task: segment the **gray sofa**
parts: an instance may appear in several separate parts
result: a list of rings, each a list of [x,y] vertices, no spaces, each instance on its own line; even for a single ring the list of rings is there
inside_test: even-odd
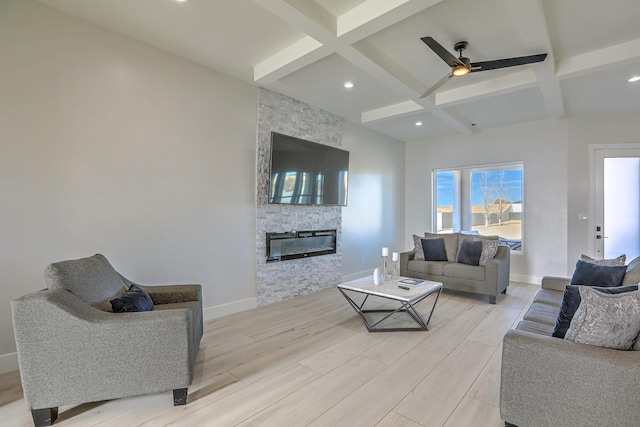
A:
[[[505,245],[500,245],[494,258],[488,261],[485,266],[473,266],[456,262],[460,241],[464,239],[471,239],[476,236],[457,233],[437,234],[425,233],[426,238],[443,238],[448,261],[432,261],[414,260],[415,250],[400,253],[400,272],[402,276],[442,282],[445,289],[449,289],[487,295],[491,304],[495,304],[497,295],[505,292],[509,284],[510,264],[510,248]],[[492,237],[497,239],[497,235]]]
[[[35,425],[51,425],[56,419],[59,406],[76,404],[173,390],[174,405],[186,404],[187,390],[192,380],[195,361],[203,331],[201,285],[143,286],[153,301],[153,310],[144,312],[112,313],[109,300],[125,293],[133,283],[116,272],[104,256],[97,254],[91,257],[54,263],[45,269],[46,289],[20,297],[11,303],[21,378],[26,402],[32,413]]]
[[[514,330],[507,331],[503,340],[500,399],[500,412],[506,426],[532,427],[559,426],[618,426],[639,426],[640,419],[640,340],[636,341],[633,351],[624,351],[582,344],[551,336],[557,319],[565,287],[571,282],[569,278],[543,277],[541,289],[534,298],[532,305]],[[622,285],[628,285],[640,283],[640,256],[628,264]]]

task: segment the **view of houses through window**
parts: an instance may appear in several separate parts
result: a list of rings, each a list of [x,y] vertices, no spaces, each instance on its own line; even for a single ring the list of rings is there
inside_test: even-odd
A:
[[[523,163],[511,163],[507,164],[464,168],[434,170],[434,185],[435,205],[434,226],[438,233],[458,232],[483,235],[498,235],[502,244],[507,244],[515,251],[521,251],[523,242]]]

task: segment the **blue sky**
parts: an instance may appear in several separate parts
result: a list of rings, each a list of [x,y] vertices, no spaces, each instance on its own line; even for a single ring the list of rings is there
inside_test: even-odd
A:
[[[522,201],[522,169],[512,169],[510,170],[505,170],[504,180],[504,184],[506,188],[506,194],[504,198],[512,202]],[[453,205],[453,172],[445,171],[447,172],[437,172],[438,195],[437,206],[449,206]],[[472,205],[483,205],[482,193],[480,190],[480,180],[483,172],[472,172],[471,176],[472,188]],[[490,181],[495,182],[499,181],[500,171],[488,171]]]

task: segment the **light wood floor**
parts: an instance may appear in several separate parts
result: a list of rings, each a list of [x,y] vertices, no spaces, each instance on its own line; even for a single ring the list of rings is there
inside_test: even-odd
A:
[[[439,300],[427,332],[368,333],[360,319],[335,288],[206,322],[193,383],[189,390],[188,405],[173,408],[171,392],[60,408],[58,426],[308,426],[379,426],[478,427],[503,426],[498,409],[502,335],[520,320],[539,286],[512,282],[506,295],[499,296],[496,305],[489,305],[487,297],[444,291]],[[0,425],[15,426],[33,425],[22,395],[18,371],[0,375]],[[418,306],[420,312],[427,313],[433,300],[431,296]]]

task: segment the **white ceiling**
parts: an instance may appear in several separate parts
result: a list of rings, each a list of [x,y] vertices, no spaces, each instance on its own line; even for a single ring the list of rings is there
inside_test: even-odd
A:
[[[326,110],[399,140],[413,141],[551,117],[583,114],[640,113],[640,82],[630,83],[626,80],[640,72],[640,0],[190,0],[184,4],[169,0],[38,0],[50,6],[242,80],[271,89]],[[470,74],[452,79],[425,100],[418,97],[450,71],[449,67],[419,39],[429,35],[453,53],[453,43],[463,40],[470,42],[465,54],[474,62],[548,52],[544,63]],[[342,87],[344,81],[353,81],[356,87],[349,90]]]

